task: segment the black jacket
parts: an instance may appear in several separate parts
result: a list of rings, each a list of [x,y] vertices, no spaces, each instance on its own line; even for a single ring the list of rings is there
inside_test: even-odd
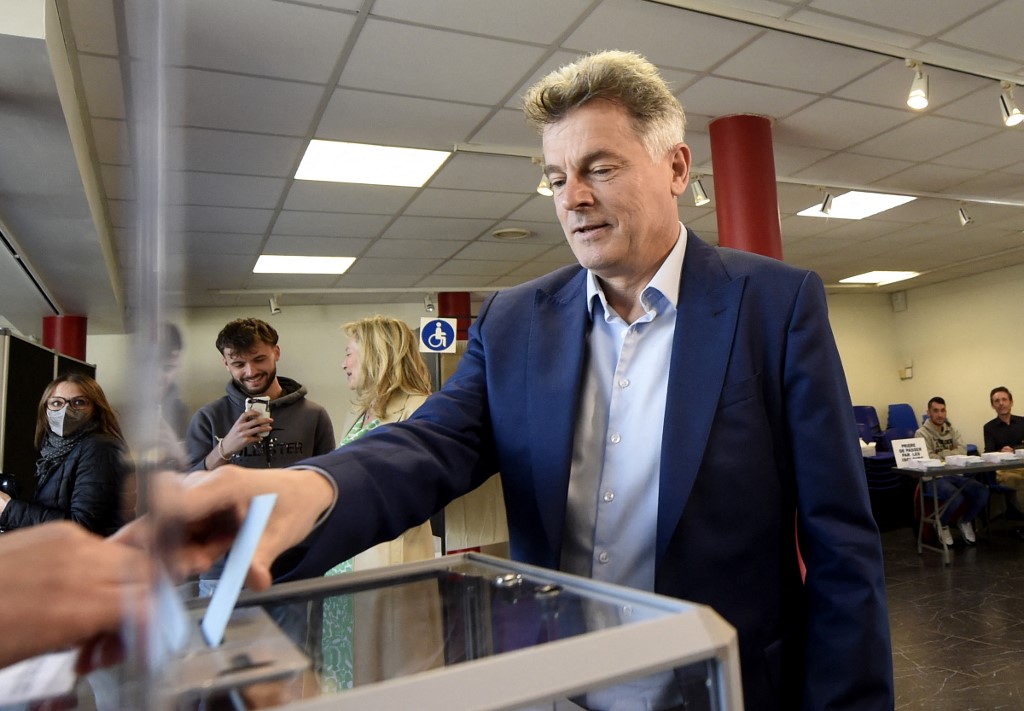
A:
[[[68,454],[62,463],[37,483],[36,492],[32,501],[11,500],[0,515],[0,529],[9,530],[57,520],[71,520],[100,535],[110,535],[123,524],[123,511],[122,493],[131,470],[122,442],[104,435],[94,433],[80,441]]]

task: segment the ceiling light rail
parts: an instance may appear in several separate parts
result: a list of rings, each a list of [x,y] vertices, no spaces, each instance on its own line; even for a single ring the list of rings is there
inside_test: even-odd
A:
[[[645,0],[650,2],[731,20],[754,26],[823,41],[901,60],[908,60],[980,78],[1013,83],[1019,81],[1019,76],[997,71],[971,61],[954,57],[941,57],[919,53],[908,53],[907,49],[837,29],[806,25],[745,10],[711,0]]]

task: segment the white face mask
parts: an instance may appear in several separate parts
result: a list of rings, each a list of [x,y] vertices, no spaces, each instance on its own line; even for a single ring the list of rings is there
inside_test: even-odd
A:
[[[74,411],[69,414],[67,405],[56,411],[47,410],[47,416],[49,427],[54,434],[60,437],[66,437],[70,435],[79,428],[83,424],[84,419],[79,413]]]
[[[64,432],[65,418],[67,411],[67,406],[64,407],[57,411],[47,410],[47,418],[49,426],[52,432],[59,437],[63,437],[65,433]]]

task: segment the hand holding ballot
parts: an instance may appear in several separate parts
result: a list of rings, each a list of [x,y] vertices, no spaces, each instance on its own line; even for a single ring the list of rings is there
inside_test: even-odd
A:
[[[114,536],[117,540],[141,545],[152,526],[156,525],[158,545],[164,553],[168,569],[177,577],[184,577],[207,569],[228,551],[253,498],[258,495],[276,493],[278,498],[252,561],[246,580],[247,587],[257,590],[267,589],[272,581],[270,568],[277,556],[303,540],[313,529],[320,515],[333,504],[334,488],[327,478],[311,470],[275,469],[260,470],[228,465],[212,471],[198,471],[185,478],[182,485],[164,483],[155,498],[154,517],[133,523]]]

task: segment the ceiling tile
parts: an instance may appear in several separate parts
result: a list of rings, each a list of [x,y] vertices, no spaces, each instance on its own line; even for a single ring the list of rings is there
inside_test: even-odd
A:
[[[387,239],[378,239],[369,248],[363,256],[371,258],[437,258],[444,259],[450,257],[466,246],[466,242],[450,240],[429,240],[425,239],[415,240]]]
[[[517,194],[464,190],[435,189],[427,188],[419,194],[406,210],[407,215],[435,216],[439,217],[457,213],[468,217],[501,219],[531,198],[528,194]]]
[[[456,152],[431,180],[429,184],[431,189],[440,188],[499,192],[522,193],[524,196],[535,192],[542,175],[541,164],[533,164],[529,158],[484,155],[467,152]]]
[[[922,161],[935,158],[991,135],[1000,129],[994,126],[990,128],[955,120],[925,115],[876,137],[858,144],[856,148],[858,153],[916,161]]]
[[[701,111],[716,116],[751,113],[775,117],[785,116],[809,104],[819,97],[813,94],[713,77],[707,77],[700,80],[679,95],[684,108],[689,105],[700,106]]]
[[[971,18],[957,24],[940,36],[940,40],[976,50],[987,55],[993,55],[1009,59],[1024,65],[1024,47],[1021,42],[1021,29],[1024,25],[1024,4],[1016,0],[1004,1],[991,6]],[[970,5],[962,9],[966,12],[977,9]]]
[[[215,205],[237,207],[253,207],[269,209],[275,208],[286,182],[283,178],[275,178],[213,173],[182,172],[174,171],[166,175],[166,204]]]
[[[256,78],[218,72],[189,69],[173,69],[168,72],[169,125],[222,129],[302,137],[307,136],[323,93],[322,86],[272,79]]]
[[[364,27],[340,79],[341,86],[376,90],[391,93],[484,104],[492,104],[500,100],[517,86],[522,77],[540,60],[542,50],[538,47],[370,19]]]
[[[124,119],[126,115],[124,97],[122,87],[120,65],[116,58],[87,55],[82,55],[79,60],[85,91],[86,102],[90,116],[111,119]]]
[[[258,234],[264,233],[269,225],[273,210],[263,209],[203,206],[197,205],[177,205],[167,208],[167,229],[174,231],[236,232]]]
[[[335,90],[315,132],[316,138],[343,141],[442,150],[451,150],[454,144],[466,141],[491,112],[487,107],[392,95],[373,92],[339,88]],[[396,137],[401,137],[401,143],[396,143]]]
[[[290,177],[297,165],[299,153],[305,143],[299,139],[196,128],[178,129],[169,129],[167,140],[169,169],[208,172],[234,173],[269,176]]]
[[[326,82],[336,64],[355,21],[355,15],[292,3],[276,2],[272,0],[246,0],[244,10],[231,2],[208,2],[204,0],[190,0],[165,6],[165,27],[181,27],[179,31],[169,30],[167,40],[167,63],[171,65],[201,67],[234,72],[320,83]],[[180,7],[179,14],[171,11]]]
[[[477,219],[417,216],[404,215],[398,218],[388,228],[381,238],[386,239],[420,239],[459,240],[466,241],[474,239],[494,225],[494,220],[488,219]]]
[[[741,80],[818,93],[830,93],[885,63],[888,58],[800,36],[773,33],[762,35],[714,70],[716,74]]]
[[[328,213],[286,210],[281,212],[274,226],[272,234],[278,235],[335,236],[366,238],[376,237],[390,220],[389,216],[379,215]]]
[[[356,257],[362,254],[372,241],[368,239],[364,239],[340,237],[318,237],[299,235],[272,235],[262,249],[262,254],[292,255],[305,256],[335,256]]]
[[[95,0],[88,3],[68,3],[68,9],[71,19],[71,27],[77,49],[81,52],[102,54],[117,57],[118,49],[113,0]]]
[[[375,186],[349,183],[297,180],[292,182],[284,206],[285,210],[340,212],[357,212],[365,214],[377,214],[390,215],[400,210],[416,193],[416,189],[391,186]]]
[[[616,48],[625,48],[639,52],[658,65],[696,71],[706,71],[761,33],[760,29],[689,11],[639,0],[624,0],[619,2],[604,2],[597,7],[564,42],[564,46],[583,51],[597,51]]]
[[[852,146],[915,118],[912,113],[894,108],[874,107],[837,99],[823,99],[774,124],[773,135],[779,142],[837,150]]]
[[[590,0],[563,0],[553,3],[548,0],[517,0],[514,4],[498,0],[421,0],[411,3],[406,0],[375,0],[372,9],[372,16],[399,19],[429,26],[446,27],[476,34],[505,37],[531,43],[548,43],[553,41],[591,4]]]

